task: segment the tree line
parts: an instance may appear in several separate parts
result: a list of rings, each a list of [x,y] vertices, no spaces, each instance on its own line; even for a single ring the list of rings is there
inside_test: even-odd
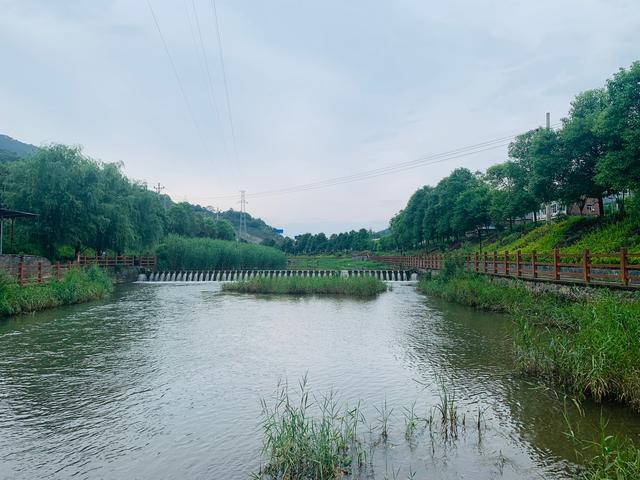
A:
[[[328,237],[325,233],[321,233],[315,234],[307,233],[295,236],[294,238],[286,237],[280,246],[280,249],[287,254],[300,255],[313,255],[320,254],[372,250],[375,246],[374,233],[363,228],[357,231],[354,230],[337,234],[333,234]]]
[[[635,62],[628,69],[622,68],[607,81],[605,86],[580,93],[572,101],[569,113],[558,129],[537,128],[518,136],[509,146],[507,161],[492,166],[483,173],[461,168],[455,170],[435,186],[425,186],[413,193],[405,208],[390,221],[390,235],[381,240],[385,249],[407,249],[453,241],[472,231],[481,232],[484,226],[507,227],[531,214],[537,222],[537,211],[545,204],[556,201],[568,206],[576,204],[581,211],[587,198],[596,198],[603,213],[603,196],[629,191],[637,193],[640,189],[640,62]],[[624,215],[624,202],[620,202],[620,214]]]
[[[5,230],[4,253],[24,253],[44,255],[51,259],[70,258],[80,252],[94,254],[105,252],[116,254],[150,253],[162,238],[169,234],[225,240],[233,240],[236,232],[227,220],[217,220],[214,214],[202,207],[185,202],[175,203],[167,196],[148,190],[145,184],[128,179],[122,172],[122,164],[99,162],[84,155],[79,147],[52,145],[41,149],[26,158],[0,163],[0,204],[5,207],[39,214],[36,219],[15,220],[14,245],[13,252],[9,252],[11,245]]]

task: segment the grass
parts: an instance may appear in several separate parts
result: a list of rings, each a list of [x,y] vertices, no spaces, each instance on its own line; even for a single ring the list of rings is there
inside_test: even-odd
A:
[[[286,256],[280,251],[271,247],[221,240],[214,240],[206,238],[190,238],[174,235],[170,235],[164,239],[157,249],[158,268],[162,270],[169,269],[173,270],[232,269],[284,269],[286,265]]]
[[[485,245],[484,250],[501,252],[508,251],[513,252],[520,250],[524,253],[535,251],[542,254],[550,252],[557,247],[564,253],[580,253],[586,248],[592,253],[618,253],[621,247],[625,247],[631,252],[640,252],[640,219],[636,216],[630,216],[620,221],[614,217],[595,218],[579,217],[567,217],[532,228],[528,226],[523,226],[515,231],[504,234],[494,241]],[[471,252],[478,250],[477,244],[465,246],[464,251]]]
[[[334,391],[317,397],[310,393],[306,377],[302,377],[297,389],[290,390],[288,384],[280,384],[273,399],[262,400],[261,428],[263,435],[261,456],[263,464],[253,478],[259,480],[305,480],[318,479],[333,480],[349,478],[373,478],[375,449],[379,446],[394,449],[399,446],[398,430],[393,423],[396,419],[393,415],[393,408],[383,401],[380,407],[375,407],[375,425],[369,425],[363,413],[363,402],[358,402],[354,407],[341,403]],[[415,414],[415,402],[408,408],[404,408],[405,425],[403,437],[412,449],[418,435],[430,434],[431,454],[435,454],[435,444],[454,449],[459,427],[467,434],[463,413],[461,420],[453,395],[444,390],[438,405],[430,409],[431,414],[426,419]],[[481,443],[483,426],[478,412],[477,439]],[[410,473],[408,478],[416,478]],[[437,428],[438,419],[441,429]]]
[[[0,316],[6,316],[37,311],[68,304],[80,303],[107,296],[113,289],[113,285],[109,276],[102,270],[94,266],[85,270],[75,269],[67,273],[62,279],[42,284],[31,285],[20,287],[13,278],[0,273]]]
[[[388,268],[382,263],[365,260],[358,260],[354,259],[350,256],[326,255],[320,255],[316,256],[294,256],[288,257],[288,268],[292,270],[347,270],[368,269],[372,270],[385,269]]]
[[[608,399],[626,403],[640,412],[640,303],[640,299],[602,290],[592,292],[585,296],[572,296],[570,289],[566,295],[559,295],[546,290],[533,291],[523,283],[473,275],[457,274],[422,281],[417,288],[424,293],[440,296],[450,301],[488,310],[510,313],[514,319],[517,367],[522,371],[549,378],[575,394],[592,398],[597,401]]]
[[[330,394],[318,400],[311,399],[306,384],[306,378],[300,382],[300,391],[297,399],[292,398],[286,385],[280,388],[272,405],[263,400],[262,425],[264,436],[262,454],[266,461],[255,478],[285,479],[292,480],[321,479],[341,479],[342,475],[350,473],[352,462],[351,448],[356,444],[357,428],[361,418],[357,408],[340,411],[334,395]]]
[[[222,288],[226,291],[260,294],[319,294],[342,295],[363,298],[373,297],[387,290],[386,285],[379,279],[372,277],[349,277],[343,278],[338,276],[310,277],[291,276],[289,277],[260,277],[241,282],[225,283]]]

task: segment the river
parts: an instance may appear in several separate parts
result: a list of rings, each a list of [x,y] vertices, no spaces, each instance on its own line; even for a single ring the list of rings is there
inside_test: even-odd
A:
[[[562,393],[513,372],[511,325],[507,317],[483,313],[420,295],[410,283],[394,282],[392,290],[371,301],[338,298],[247,296],[220,292],[220,283],[162,284],[134,284],[119,287],[112,297],[101,302],[67,307],[0,321],[0,479],[68,478],[147,479],[175,478],[246,479],[259,468],[262,436],[259,426],[262,398],[271,398],[281,380],[294,386],[306,374],[311,391],[319,395],[334,390],[342,403],[361,401],[367,422],[373,424],[377,410],[386,401],[391,412],[389,441],[378,444],[373,451],[375,478],[485,478],[568,478],[575,469],[575,452],[567,437],[563,403],[585,438],[593,439],[602,412],[610,430],[636,436],[640,433],[640,418],[622,407],[584,404],[585,416],[579,419],[571,402],[563,401]],[[438,402],[443,387],[455,395],[460,415],[466,417],[457,439],[444,439],[420,429],[410,441],[406,440],[403,411],[415,402],[415,411],[425,418]],[[480,433],[475,425],[479,409],[483,412]]]

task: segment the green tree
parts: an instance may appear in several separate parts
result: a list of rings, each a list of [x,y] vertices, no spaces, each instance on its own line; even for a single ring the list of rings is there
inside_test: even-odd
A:
[[[606,90],[608,98],[608,104],[601,116],[597,131],[603,137],[606,144],[606,151],[598,161],[596,169],[596,180],[603,185],[609,185],[617,191],[640,189],[640,62],[634,62],[629,69],[621,69],[607,83]]]

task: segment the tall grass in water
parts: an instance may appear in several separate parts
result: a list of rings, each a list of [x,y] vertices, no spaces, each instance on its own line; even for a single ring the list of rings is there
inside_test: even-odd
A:
[[[68,272],[62,279],[45,283],[20,287],[13,278],[0,272],[0,316],[4,316],[37,311],[58,306],[83,302],[103,297],[110,293],[113,287],[110,277],[102,270],[94,266],[85,270],[75,269]]]
[[[529,373],[549,377],[575,394],[589,396],[597,401],[612,399],[626,403],[640,411],[640,301],[617,293],[601,290],[590,292],[587,296],[570,298],[543,291],[532,291],[522,282],[496,280],[480,276],[459,274],[448,278],[436,278],[424,281],[418,286],[422,292],[443,297],[448,300],[489,310],[508,312],[514,317],[516,354],[518,368]]]
[[[306,377],[300,383],[297,398],[293,399],[286,384],[279,388],[274,402],[270,404],[263,399],[262,427],[264,435],[262,454],[265,462],[256,478],[286,479],[291,480],[322,479],[338,479],[351,472],[352,462],[351,449],[357,441],[357,432],[358,424],[363,421],[358,409],[340,411],[334,395],[330,394],[319,399],[312,399],[307,388]]]
[[[287,261],[284,253],[271,247],[228,241],[203,238],[190,238],[173,235],[168,235],[157,248],[158,268],[171,270],[191,269],[285,269]]]
[[[337,276],[317,277],[310,277],[291,276],[287,277],[259,277],[244,281],[223,284],[223,290],[243,293],[274,294],[325,294],[350,296],[364,298],[373,297],[385,291],[388,287],[380,280],[373,277],[350,277],[342,278]]]

